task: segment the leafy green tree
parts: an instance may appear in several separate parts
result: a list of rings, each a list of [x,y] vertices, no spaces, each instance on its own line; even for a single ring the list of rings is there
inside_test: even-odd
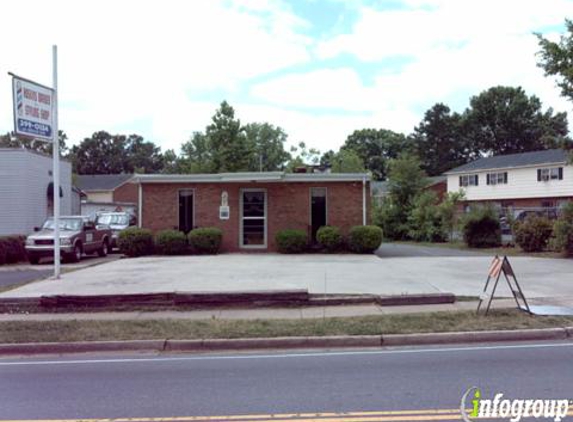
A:
[[[566,112],[554,114],[551,108],[543,112],[540,100],[535,96],[527,96],[522,88],[498,86],[489,89],[470,99],[470,107],[464,112],[464,131],[470,143],[470,149],[478,150],[483,153],[496,155],[540,150],[555,147],[566,141],[568,132]]]
[[[287,162],[290,158],[290,154],[283,148],[287,139],[287,135],[282,128],[274,126],[268,123],[250,123],[244,126],[244,131],[251,154],[249,166],[249,171],[272,171],[283,170]]]
[[[90,138],[85,138],[80,144],[72,146],[71,153],[73,160],[74,173],[81,174],[114,174],[125,173],[126,161],[125,149],[126,147],[126,138],[121,136],[115,136],[105,131],[95,132]]]
[[[162,158],[163,163],[161,172],[165,174],[170,174],[183,173],[182,166],[182,159],[177,155],[173,149],[168,149],[163,153]]]
[[[333,156],[331,160],[331,171],[334,173],[361,173],[365,171],[363,162],[361,158],[352,150],[347,150],[341,149],[338,153]]]
[[[415,129],[411,137],[416,151],[422,162],[422,167],[429,176],[440,175],[446,171],[472,160],[476,155],[476,151],[470,149],[462,127],[462,116],[457,113],[451,113],[450,108],[442,103],[437,103],[425,113],[424,119]]]
[[[349,135],[341,149],[348,150],[352,150],[362,159],[365,168],[372,173],[374,180],[385,180],[387,177],[387,168],[389,160],[397,158],[400,154],[411,150],[411,145],[406,136],[386,129],[363,129],[356,131]]]
[[[153,142],[145,141],[143,137],[135,134],[131,134],[125,140],[125,155],[124,172],[129,173],[157,173],[163,170],[164,161],[160,147],[156,146]]]
[[[561,90],[562,96],[566,97],[573,101],[573,21],[566,19],[565,22],[567,32],[562,34],[559,42],[554,42],[545,38],[540,34],[536,34],[541,51],[538,53],[540,60],[537,65],[544,70],[546,76],[553,76],[557,78],[557,85]]]
[[[438,205],[439,200],[438,196],[434,191],[426,190],[415,197],[412,203],[412,208],[408,216],[408,221],[409,229],[408,233],[410,238],[417,241],[428,242],[441,242],[445,240],[447,235],[443,227]]]
[[[0,136],[0,148],[24,148],[29,149],[48,155],[52,155],[52,143],[17,136],[12,132],[10,132]],[[65,132],[59,129],[59,150],[61,156],[66,157],[69,152],[66,142],[68,138]]]
[[[247,140],[244,130],[241,125],[240,120],[236,119],[234,109],[225,101],[223,101],[213,117],[211,124],[207,126],[205,133],[210,150],[213,168],[214,173],[248,171],[250,162],[252,150]]]
[[[290,152],[291,157],[288,163],[287,162],[286,170],[292,172],[295,168],[299,167],[303,167],[307,165],[314,165],[319,164],[320,160],[320,151],[316,149],[307,147],[305,142],[299,142],[298,146],[291,146]]]
[[[211,148],[211,144],[209,138],[201,132],[194,132],[190,140],[182,145],[181,150],[182,152],[179,164],[179,168],[182,173],[215,173],[216,171],[215,165],[213,159],[213,152]]]
[[[408,238],[410,228],[408,222],[408,218],[413,207],[414,200],[422,191],[427,184],[426,173],[422,170],[420,161],[416,156],[409,154],[405,154],[397,158],[390,161],[388,171],[388,194],[381,206],[376,211],[374,217],[375,223],[381,226],[386,237],[397,240]]]
[[[438,210],[443,230],[448,236],[450,241],[453,241],[454,231],[458,228],[460,221],[459,204],[464,198],[463,190],[458,192],[448,192],[438,206]]]

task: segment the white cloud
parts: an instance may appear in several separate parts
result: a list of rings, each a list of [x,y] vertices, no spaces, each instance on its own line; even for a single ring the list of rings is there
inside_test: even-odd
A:
[[[409,133],[422,118],[423,111],[436,102],[443,102],[461,111],[471,96],[494,85],[522,85],[529,94],[535,94],[557,110],[571,111],[571,103],[561,98],[553,80],[536,67],[537,40],[531,32],[563,24],[564,17],[573,16],[572,0],[546,0],[542,2],[507,0],[405,0],[401,9],[382,11],[345,2],[345,7],[358,7],[359,16],[350,32],[323,39],[303,35],[320,23],[311,16],[296,16],[289,5],[278,0],[163,1],[103,0],[96,2],[21,0],[17,2],[0,2],[0,15],[7,17],[0,26],[0,55],[0,132],[11,130],[12,120],[9,70],[45,84],[51,85],[51,44],[59,44],[60,124],[74,142],[98,130],[136,132],[144,124],[146,137],[175,150],[196,130],[203,130],[221,100],[228,98],[243,122],[268,121],[287,130],[291,144],[302,140],[323,150],[338,148],[351,131],[365,127],[381,127]],[[410,58],[401,68],[383,67],[398,56]],[[348,54],[359,60],[346,61]],[[368,71],[368,85],[362,77]],[[370,63],[364,69],[360,61]]]
[[[167,140],[167,146],[172,147],[188,137],[192,130],[199,130],[205,125],[194,127],[188,123],[196,119],[184,113],[193,110],[185,96],[190,92],[213,89],[229,92],[236,90],[249,78],[308,61],[310,57],[307,49],[308,39],[298,34],[296,28],[305,23],[278,3],[258,1],[261,14],[251,14],[237,3],[208,1],[198,2],[168,1],[115,1],[107,0],[92,2],[23,0],[25,1],[0,3],[0,14],[9,18],[0,27],[0,37],[5,41],[0,48],[2,59],[0,74],[5,75],[10,70],[51,86],[51,44],[56,43],[59,49],[60,125],[74,138],[88,136],[92,130],[104,129],[113,130],[127,122],[148,119],[154,129],[153,138]],[[5,77],[0,85],[0,129],[7,130],[11,127],[11,99],[9,79]],[[22,14],[23,9],[34,13]],[[167,133],[154,131],[167,129]]]

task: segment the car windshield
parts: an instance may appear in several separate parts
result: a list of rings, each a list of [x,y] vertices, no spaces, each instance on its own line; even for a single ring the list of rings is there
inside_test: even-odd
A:
[[[82,220],[77,218],[60,218],[59,224],[60,230],[67,230],[76,231],[81,229]],[[55,226],[53,219],[49,219],[43,224],[43,229],[53,230]]]
[[[108,214],[104,215],[100,215],[98,219],[98,223],[102,224],[111,225],[128,225],[129,221],[127,215],[113,214]]]

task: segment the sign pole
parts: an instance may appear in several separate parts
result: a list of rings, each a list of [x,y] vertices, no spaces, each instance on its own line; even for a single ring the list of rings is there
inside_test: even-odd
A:
[[[53,184],[54,236],[54,279],[60,279],[60,227],[59,223],[60,219],[60,184],[59,141],[58,118],[58,89],[57,66],[57,46],[53,45],[52,51],[53,71],[53,117],[54,121],[53,130]]]

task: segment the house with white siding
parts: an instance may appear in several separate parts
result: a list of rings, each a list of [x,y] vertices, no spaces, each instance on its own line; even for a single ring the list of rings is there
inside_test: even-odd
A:
[[[466,206],[475,203],[489,203],[497,207],[510,210],[559,208],[566,203],[573,200],[573,166],[571,162],[571,153],[559,149],[486,157],[458,167],[446,172],[448,192],[464,191]]]
[[[35,227],[41,225],[47,217],[53,215],[53,179],[52,172],[53,166],[52,157],[31,150],[18,148],[0,148],[0,235],[21,234],[25,235],[31,233]],[[61,215],[68,215],[72,214],[72,174],[71,163],[62,159],[60,163],[60,181]]]

